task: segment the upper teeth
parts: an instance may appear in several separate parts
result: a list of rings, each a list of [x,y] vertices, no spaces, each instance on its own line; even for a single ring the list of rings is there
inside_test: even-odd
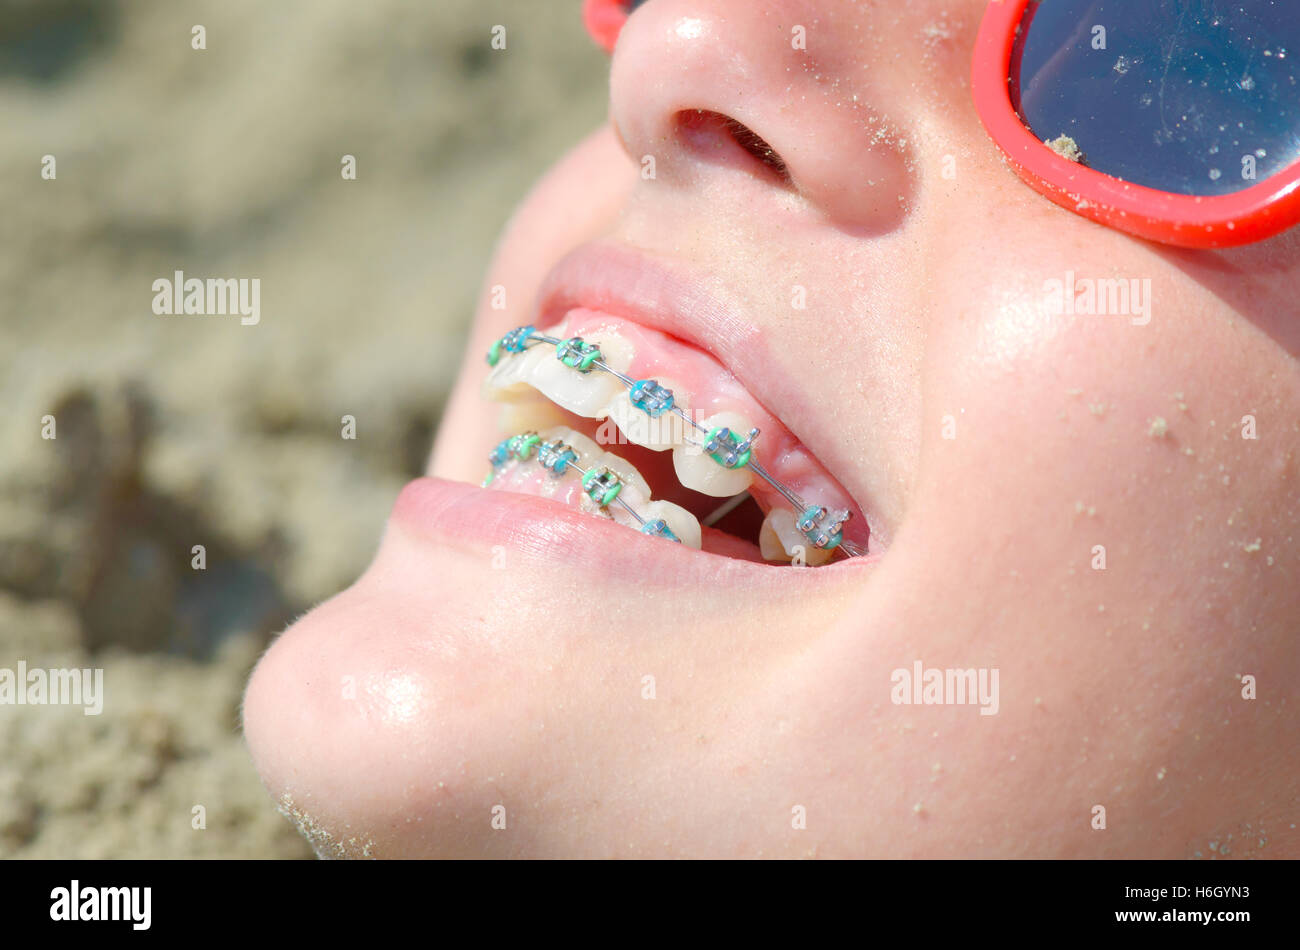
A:
[[[559,360],[555,347],[543,344],[532,347],[523,357],[528,361],[520,371],[519,380],[531,385],[557,404],[575,414],[590,418],[598,418],[604,407],[621,394],[626,400],[626,388],[617,377],[607,372],[581,372]],[[612,334],[605,334],[598,340],[602,362],[621,373],[630,365],[633,349],[629,342]],[[501,363],[516,361],[520,357],[510,357]]]
[[[520,354],[503,353],[489,374],[484,389],[488,398],[514,400],[529,386],[559,406],[587,419],[611,418],[628,441],[656,451],[673,451],[674,468],[683,486],[716,497],[729,497],[747,489],[754,478],[745,467],[726,469],[701,449],[705,432],[717,427],[725,427],[742,436],[750,431],[750,422],[736,412],[723,412],[699,422],[704,433],[689,426],[677,412],[665,411],[656,416],[634,404],[629,388],[616,376],[607,372],[582,372],[562,361],[555,345],[536,342]],[[620,373],[625,373],[633,360],[632,343],[614,332],[593,333],[586,341],[599,347],[601,362]],[[663,401],[662,394],[647,386],[637,393],[650,408]],[[680,391],[673,381],[663,376],[653,381],[664,390]],[[546,333],[567,340],[562,329]],[[537,408],[538,418],[545,418],[545,409]]]
[[[713,455],[704,449],[704,436],[697,432],[687,444],[676,446],[673,450],[674,469],[682,484],[697,491],[716,497],[730,497],[748,490],[755,477],[747,466],[728,468],[718,462]],[[700,425],[708,432],[716,428],[727,428],[737,432],[748,432],[750,428],[749,422],[737,413],[727,411],[716,414],[702,421]]]
[[[498,416],[498,427],[500,432],[519,432],[531,430],[541,431],[565,423],[565,416],[562,410],[552,402],[530,388],[527,394],[516,397],[502,404]]]
[[[683,486],[714,497],[732,497],[748,490],[756,478],[762,478],[799,509],[798,513],[777,509],[768,514],[760,534],[760,549],[766,558],[789,560],[803,547],[806,563],[823,563],[842,542],[841,527],[850,515],[847,510],[830,511],[815,504],[807,505],[752,460],[751,448],[760,431],[737,412],[724,411],[697,422],[677,400],[673,382],[659,379],[634,380],[626,375],[634,354],[632,343],[612,331],[598,331],[589,338],[563,336],[563,328],[538,334],[529,326],[509,333],[490,348],[488,361],[492,368],[483,388],[488,398],[523,404],[502,412],[502,423],[513,429],[524,421],[559,422],[556,405],[584,418],[610,418],[630,442],[658,451],[671,450],[676,475]],[[650,533],[669,533],[698,548],[701,528],[693,516],[676,506],[660,501],[652,514],[649,486],[631,464],[568,427],[549,428],[548,432],[567,432],[567,439],[582,456],[584,501],[627,523],[629,511],[613,502],[636,500],[631,519]],[[533,389],[550,400],[551,408],[525,395]],[[863,553],[853,545],[842,543],[849,555]]]
[[[548,356],[547,351],[549,347],[534,346],[517,355],[510,355],[500,359],[493,366],[484,384],[484,395],[491,399],[502,400],[506,397],[515,395],[527,389],[536,369]]]
[[[623,391],[616,396],[597,414],[613,421],[629,442],[658,451],[664,451],[684,443],[685,424],[682,418],[674,412],[666,411],[654,415],[634,405],[629,392]],[[654,382],[668,389],[678,390],[672,381],[662,377]]]

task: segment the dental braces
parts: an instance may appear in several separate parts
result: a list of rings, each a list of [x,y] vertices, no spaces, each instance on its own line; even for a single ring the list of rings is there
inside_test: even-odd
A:
[[[576,450],[561,440],[542,441],[538,433],[530,431],[505,439],[495,447],[489,457],[493,468],[483,483],[484,488],[490,485],[500,468],[512,460],[525,461],[532,457],[535,449],[538,463],[557,477],[562,477],[571,468],[581,475],[584,494],[604,512],[612,504],[617,504],[640,524],[641,533],[681,543],[680,539],[673,533],[663,518],[648,521],[620,496],[624,483],[620,477],[607,467],[585,469],[578,463]]]
[[[653,379],[634,380],[604,362],[599,346],[577,336],[561,339],[539,333],[531,324],[513,329],[492,344],[486,356],[489,366],[496,367],[503,354],[518,354],[539,343],[555,347],[557,360],[584,375],[596,368],[618,379],[626,388],[631,405],[655,419],[670,411],[702,436],[700,442],[685,439],[686,444],[696,446],[726,469],[747,468],[781,495],[796,511],[796,527],[807,541],[820,550],[839,550],[852,558],[866,554],[859,546],[843,538],[842,530],[853,514],[846,509],[835,510],[809,503],[766,471],[753,456],[753,446],[761,431],[754,427],[742,438],[726,426],[703,427],[677,404],[673,392]],[[488,459],[494,467],[484,484],[489,484],[499,469],[513,458],[524,460],[537,448],[539,461],[559,477],[571,467],[582,474],[584,492],[603,510],[616,502],[642,525],[641,532],[680,541],[660,518],[648,523],[619,496],[623,482],[608,468],[586,470],[577,464],[577,455],[571,448],[559,440],[543,443],[537,434],[530,432],[508,438],[495,448]]]

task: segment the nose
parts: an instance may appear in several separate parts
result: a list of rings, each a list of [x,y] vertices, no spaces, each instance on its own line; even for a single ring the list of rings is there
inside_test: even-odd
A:
[[[867,44],[852,42],[859,34],[827,13],[834,4],[802,2],[781,4],[781,16],[753,0],[656,0],[638,8],[622,28],[611,64],[611,119],[630,158],[644,169],[653,165],[656,182],[705,188],[739,173],[774,190],[793,191],[836,225],[873,235],[899,227],[913,186],[905,154],[907,134],[896,115],[886,115],[889,95],[883,64],[866,53]]]

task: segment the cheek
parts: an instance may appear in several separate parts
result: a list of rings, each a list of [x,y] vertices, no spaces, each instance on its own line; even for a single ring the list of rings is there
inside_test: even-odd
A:
[[[946,527],[946,543],[986,558],[1001,537],[1016,539],[999,556],[1000,568],[1050,573],[1064,569],[1089,573],[1094,546],[1101,544],[1128,584],[1107,578],[1116,595],[1138,596],[1194,578],[1208,578],[1212,588],[1246,578],[1224,568],[1225,551],[1238,549],[1244,526],[1233,512],[1269,510],[1282,494],[1290,444],[1242,440],[1242,417],[1262,406],[1295,405],[1277,347],[1182,273],[1144,255],[1129,242],[1111,249],[1101,240],[1085,259],[1074,246],[1048,235],[1035,242],[1041,250],[1016,268],[992,269],[964,286],[977,288],[932,322],[926,357],[921,497],[928,499],[928,523]],[[1107,277],[1136,281],[1138,295],[1121,313],[1052,313],[1052,300],[1074,280],[1075,310],[1110,310],[1100,283],[1088,285]],[[1064,590],[1081,588],[1057,576]]]

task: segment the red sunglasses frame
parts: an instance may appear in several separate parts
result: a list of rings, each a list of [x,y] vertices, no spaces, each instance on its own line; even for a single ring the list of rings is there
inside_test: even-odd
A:
[[[612,53],[619,33],[628,16],[628,12],[622,0],[584,0],[582,11],[584,26],[591,37],[608,53]]]
[[[974,104],[987,131],[1025,182],[1062,207],[1112,228],[1160,243],[1196,248],[1213,248],[1243,245],[1267,239],[1300,222],[1300,161],[1244,190],[1224,196],[1194,196],[1174,194],[1126,182],[1061,157],[1031,132],[1012,106],[1009,79],[1013,49],[1026,8],[1032,0],[990,0],[976,39],[971,76]]]

